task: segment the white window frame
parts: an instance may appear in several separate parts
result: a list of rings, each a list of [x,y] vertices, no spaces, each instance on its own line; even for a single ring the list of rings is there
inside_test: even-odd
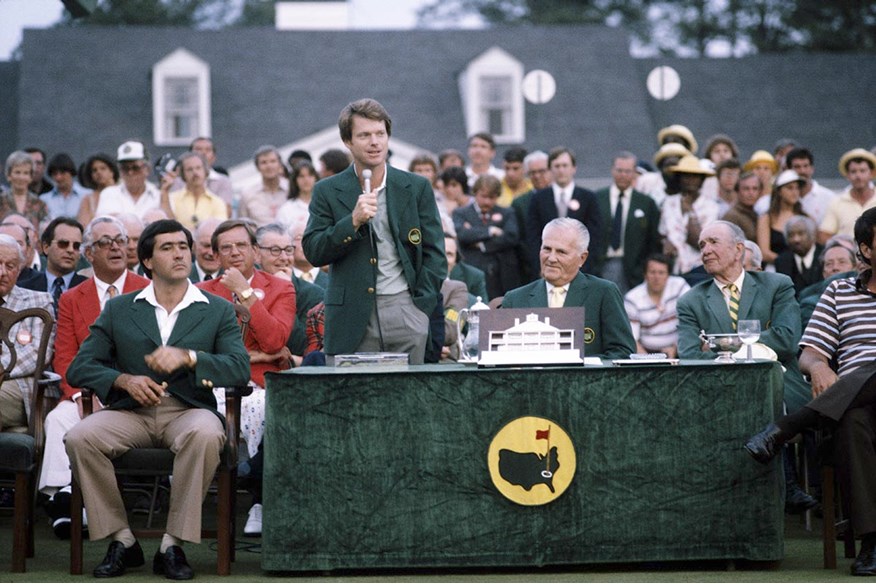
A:
[[[485,97],[482,93],[483,81],[488,78],[508,78],[510,82],[510,111],[506,120],[507,131],[501,134],[492,133],[494,138],[498,144],[517,144],[525,142],[525,101],[522,90],[524,68],[521,62],[499,47],[492,47],[471,61],[459,78],[460,95],[464,113],[467,135],[470,136],[479,132],[490,132],[489,121],[486,111]]]
[[[188,146],[195,137],[212,135],[211,118],[211,98],[210,65],[185,49],[179,48],[154,65],[152,71],[153,133],[153,142],[159,146]],[[167,81],[177,79],[195,79],[197,87],[197,126],[192,136],[178,137],[167,131]]]

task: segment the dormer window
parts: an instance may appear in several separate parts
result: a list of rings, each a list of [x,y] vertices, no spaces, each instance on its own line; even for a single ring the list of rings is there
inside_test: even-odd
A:
[[[152,70],[153,125],[154,141],[157,146],[186,146],[197,136],[211,136],[210,69],[208,64],[181,47],[157,63]]]
[[[517,144],[525,141],[524,113],[524,101],[521,87],[524,69],[522,64],[505,51],[497,47],[493,47],[473,60],[460,76],[460,88],[466,124],[466,129],[469,136],[478,132],[490,132],[498,143]]]

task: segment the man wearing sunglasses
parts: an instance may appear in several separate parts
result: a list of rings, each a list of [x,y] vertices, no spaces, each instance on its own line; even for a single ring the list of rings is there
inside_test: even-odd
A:
[[[143,144],[137,141],[128,141],[119,146],[117,154],[117,161],[119,165],[121,180],[119,184],[108,187],[102,191],[99,204],[95,216],[123,213],[132,213],[142,219],[145,213],[151,209],[160,208],[165,211],[168,217],[174,217],[166,193],[162,194],[158,188],[147,180],[151,172],[148,155]]]
[[[80,256],[80,248],[82,241],[83,228],[76,220],[68,217],[58,217],[50,222],[43,232],[41,239],[41,243],[46,256],[46,271],[34,271],[25,279],[19,280],[17,284],[21,287],[37,291],[52,293],[56,314],[61,293],[88,279],[76,273],[75,269]]]

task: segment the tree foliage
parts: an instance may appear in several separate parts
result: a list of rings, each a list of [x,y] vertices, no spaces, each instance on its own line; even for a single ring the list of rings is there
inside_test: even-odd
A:
[[[69,13],[65,13],[64,24],[115,25],[186,26],[193,27],[203,25],[206,18],[213,18],[214,5],[226,3],[221,0],[100,0],[94,11],[85,18],[74,20],[70,18]]]

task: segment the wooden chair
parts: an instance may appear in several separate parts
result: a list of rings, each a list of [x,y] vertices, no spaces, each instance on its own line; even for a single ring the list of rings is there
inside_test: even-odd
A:
[[[0,372],[0,382],[15,379],[12,374],[18,359],[14,339],[10,339],[10,333],[16,324],[26,319],[36,318],[42,320],[43,332],[39,339],[34,339],[38,344],[37,363],[33,374],[34,382],[28,433],[0,432],[0,474],[14,478],[13,538],[11,572],[26,572],[26,559],[34,556],[34,511],[35,489],[45,440],[44,420],[57,395],[47,396],[47,387],[60,379],[54,374],[44,377],[45,362],[54,320],[48,311],[38,308],[27,309],[18,312],[0,307],[0,351],[9,358]]]
[[[833,451],[834,445],[831,435],[819,431],[817,440],[821,461],[821,474],[823,527],[822,531],[823,549],[823,568],[828,569],[836,569],[837,565],[836,545],[838,529],[843,532],[844,554],[845,558],[856,558],[856,545],[855,534],[843,508],[841,493],[837,486]]]
[[[225,387],[226,405],[225,411],[226,425],[226,442],[216,474],[217,490],[217,510],[216,527],[212,529],[202,529],[202,538],[217,538],[217,576],[228,576],[231,572],[231,563],[234,559],[236,522],[236,492],[241,398],[253,392],[250,387]],[[171,475],[173,471],[174,453],[167,448],[138,448],[130,450],[113,461],[117,475],[161,477]],[[70,574],[81,576],[83,569],[82,513],[83,503],[81,491],[74,475],[71,496],[71,547]],[[250,317],[249,309],[235,303],[243,334],[245,338]],[[161,537],[165,529],[131,529],[137,537]],[[83,407],[86,415],[90,414],[92,409],[92,390],[83,389],[82,394]]]

